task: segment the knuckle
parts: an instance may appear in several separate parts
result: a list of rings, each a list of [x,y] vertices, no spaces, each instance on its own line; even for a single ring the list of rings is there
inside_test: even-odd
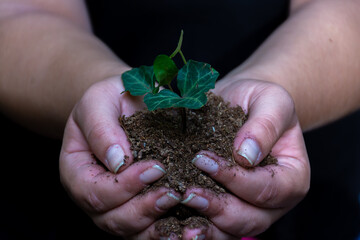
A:
[[[260,193],[255,200],[254,204],[259,207],[274,208],[288,207],[293,205],[299,202],[306,195],[310,188],[310,184],[303,184],[303,181],[296,179],[286,179],[288,180],[273,181],[269,181]]]
[[[300,180],[296,180],[294,179],[293,183],[284,190],[288,190],[286,191],[284,191],[286,195],[282,198],[289,200],[286,202],[293,203],[297,203],[302,199],[303,199],[308,192],[310,187],[310,183],[309,182],[305,183],[305,181]]]
[[[110,214],[106,216],[104,216],[104,215],[99,218],[95,218],[94,220],[95,224],[105,231],[111,233],[115,235],[126,237],[126,239],[139,233],[143,227],[143,226],[147,226],[142,223],[143,217],[140,216],[136,218],[132,218],[133,214],[131,211],[136,211],[134,208],[133,210],[127,211],[126,210],[126,214],[116,215]]]
[[[302,171],[297,171],[296,173],[296,177],[294,176],[295,174],[294,174],[290,177],[287,178],[287,180],[283,179],[281,184],[282,186],[281,196],[278,198],[284,200],[281,202],[283,206],[292,206],[296,204],[302,200],[308,192],[310,188],[310,175],[309,171],[304,172]]]
[[[277,203],[276,202],[279,198],[279,192],[280,194],[279,188],[276,183],[275,181],[268,181],[266,185],[261,192],[257,197],[255,200],[254,204],[257,206],[264,207],[268,207],[273,208],[277,207]]]
[[[263,232],[268,228],[270,227],[270,222],[268,221],[264,218],[253,218],[246,222],[238,233],[237,235],[242,236],[250,236],[257,235]]]
[[[99,226],[99,227],[105,231],[115,235],[122,236],[124,235],[124,230],[119,223],[112,218],[108,218],[99,223],[95,221],[95,224]]]
[[[97,121],[95,122],[94,122],[87,135],[87,139],[92,139],[96,140],[99,139],[103,139],[107,134],[109,128],[110,130],[110,125],[103,121]]]
[[[264,98],[267,99],[276,99],[276,101],[272,101],[272,103],[271,104],[277,115],[284,119],[288,117],[292,118],[295,114],[295,103],[292,97],[288,91],[283,87],[279,85],[275,84],[270,84],[262,91],[260,92],[260,96],[268,96]]]
[[[277,122],[276,117],[268,114],[267,115],[263,115],[262,117],[258,119],[257,123],[259,124],[260,129],[262,129],[264,135],[267,139],[267,142],[273,142],[273,141],[278,139],[280,134],[280,131],[275,124]]]
[[[89,192],[86,197],[85,197],[83,201],[91,212],[93,212],[100,213],[105,211],[106,210],[106,206],[103,201],[101,201],[99,197],[93,192]]]
[[[69,194],[76,203],[83,209],[87,212],[90,213],[101,213],[106,211],[106,205],[97,195],[97,194],[89,189],[84,189],[84,185],[83,181],[75,181],[71,184],[71,188],[69,190]]]
[[[278,110],[280,115],[286,114],[286,116],[282,116],[283,119],[286,119],[287,117],[291,118],[296,115],[295,107],[295,103],[292,97],[288,91],[284,88],[282,86],[276,85],[276,90],[274,90],[274,94],[276,94],[281,99],[277,102],[278,106]]]

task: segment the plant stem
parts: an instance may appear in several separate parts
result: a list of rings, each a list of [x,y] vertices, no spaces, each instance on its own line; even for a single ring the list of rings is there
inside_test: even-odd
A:
[[[183,38],[183,30],[181,30],[181,34],[179,39],[177,47],[174,52],[170,55],[170,58],[176,57],[175,56],[179,51],[181,51],[181,49]]]
[[[179,54],[180,54],[185,65],[187,64],[187,62],[181,50],[180,49]]]
[[[172,92],[174,92],[173,87],[172,89],[171,84],[169,84],[167,85]]]
[[[185,65],[187,64],[186,60],[181,50],[183,39],[183,30],[181,30],[181,34],[179,39],[177,47],[174,52],[170,55],[170,58],[172,58],[176,56],[176,54],[180,53],[178,54],[180,54],[183,61]]]

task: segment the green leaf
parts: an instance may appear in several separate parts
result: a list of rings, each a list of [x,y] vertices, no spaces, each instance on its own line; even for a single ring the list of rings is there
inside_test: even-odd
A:
[[[125,91],[129,91],[131,95],[136,96],[140,96],[150,92],[150,93],[154,91],[155,87],[155,81],[153,67],[151,66],[141,66],[138,68],[134,68],[130,70],[125,72],[122,74],[122,78],[125,89]]]
[[[190,60],[178,73],[178,87],[181,93],[181,96],[167,89],[165,89],[156,94],[150,93],[144,97],[144,101],[150,111],[161,108],[182,107],[190,109],[196,109],[200,108],[205,105],[207,101],[206,92],[215,87],[215,82],[219,75],[219,73],[208,64]]]
[[[169,85],[172,80],[174,79],[178,72],[178,68],[176,66],[174,62],[169,56],[165,55],[158,55],[155,60],[153,66],[154,69],[154,73],[158,82],[160,86]]]
[[[161,108],[169,108],[174,106],[181,98],[179,95],[167,89],[162,89],[159,93],[155,94],[148,93],[150,94],[145,95],[144,100],[145,103],[150,111],[155,110]]]
[[[193,60],[189,60],[185,66],[179,70],[177,80],[177,85],[183,98],[187,98],[190,97],[195,99],[204,97],[202,95],[207,92],[211,89],[215,88],[215,82],[219,75],[220,74],[207,63],[198,62]]]
[[[204,93],[200,95],[195,98],[191,97],[184,97],[186,98],[181,97],[177,94],[167,89],[163,89],[163,90],[156,94],[152,94],[150,93],[146,95],[145,94],[144,101],[150,111],[162,108],[180,107],[184,107],[190,109],[197,109],[201,107],[206,103],[207,99],[206,95]]]

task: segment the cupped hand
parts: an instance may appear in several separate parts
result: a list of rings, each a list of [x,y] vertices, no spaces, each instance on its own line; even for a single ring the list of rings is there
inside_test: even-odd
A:
[[[161,178],[165,173],[162,165],[155,160],[140,162],[132,164],[133,158],[127,137],[118,120],[119,116],[128,116],[145,107],[141,98],[131,96],[127,93],[121,94],[124,88],[119,77],[113,77],[95,84],[89,88],[73,110],[66,125],[60,157],[60,171],[61,181],[73,200],[88,214],[99,227],[113,234],[137,239],[157,239],[161,236],[156,233],[154,225],[157,218],[180,201],[170,189],[163,188],[143,195],[137,195],[145,186]]]
[[[309,188],[310,180],[310,167],[301,129],[295,112],[293,100],[286,90],[275,84],[263,81],[247,79],[243,80],[224,80],[217,83],[214,93],[221,96],[232,105],[240,105],[248,115],[248,119],[236,135],[233,147],[233,157],[240,165],[232,168],[227,167],[225,160],[219,157],[214,153],[206,151],[200,152],[193,161],[198,168],[207,173],[215,180],[227,188],[230,192],[216,197],[210,190],[200,189],[191,189],[187,191],[185,205],[195,208],[201,213],[209,217],[213,224],[202,229],[185,229],[184,235],[207,239],[238,239],[245,236],[253,236],[265,231],[268,227],[292,208],[305,196]],[[263,167],[257,166],[269,153],[278,159],[277,165],[268,165]]]

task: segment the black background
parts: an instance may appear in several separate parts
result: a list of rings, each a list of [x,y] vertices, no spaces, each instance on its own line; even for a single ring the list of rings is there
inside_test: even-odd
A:
[[[287,1],[221,1],[221,5],[214,1],[158,1],[156,5],[148,1],[111,1],[88,1],[95,32],[105,42],[123,59],[132,66],[143,64],[151,65],[154,57],[160,53],[170,54],[176,46],[181,28],[185,31],[183,52],[187,58],[208,62],[223,75],[244,61],[257,47],[287,16]],[[0,177],[1,195],[0,200],[1,212],[0,239],[96,239],[110,239],[115,238],[99,230],[86,215],[69,198],[61,186],[59,179],[58,160],[62,141],[52,140],[32,133],[0,115],[0,130],[2,138],[1,147],[1,172]],[[305,138],[312,169],[311,190],[301,203],[263,234],[261,239],[333,239],[354,240],[360,231],[360,209],[359,204],[360,182],[360,111],[337,122],[305,134]]]

